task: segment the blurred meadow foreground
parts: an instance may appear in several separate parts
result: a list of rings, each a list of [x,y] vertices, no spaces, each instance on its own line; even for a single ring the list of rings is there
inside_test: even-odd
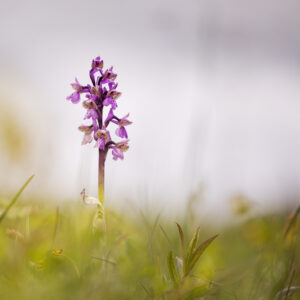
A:
[[[192,206],[193,198],[189,202],[185,214],[178,219],[178,224],[168,218],[145,211],[137,211],[131,214],[117,213],[108,209],[106,213],[106,232],[98,228],[94,208],[85,206],[82,202],[54,205],[49,198],[46,202],[26,197],[32,176],[14,197],[1,197],[0,238],[0,262],[1,266],[0,285],[0,299],[299,299],[300,276],[299,209],[290,214],[284,213],[252,217],[247,215],[247,207],[241,198],[235,208],[235,219],[240,221],[226,226],[213,226],[214,222],[204,223],[194,214]]]

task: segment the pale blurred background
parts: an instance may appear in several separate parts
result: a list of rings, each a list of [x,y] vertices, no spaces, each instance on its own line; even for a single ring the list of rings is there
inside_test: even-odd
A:
[[[81,147],[82,134],[76,129],[82,122],[84,111],[81,105],[73,105],[64,98],[72,92],[70,85],[76,75],[81,83],[87,83],[91,59],[99,55],[103,58],[106,67],[113,65],[118,74],[119,90],[124,94],[119,100],[118,112],[121,117],[129,111],[134,124],[128,128],[131,148],[126,154],[124,161],[113,161],[109,154],[106,171],[106,188],[107,202],[114,207],[120,204],[124,208],[145,206],[163,210],[181,210],[192,193],[202,198],[197,209],[208,213],[229,211],[230,199],[244,195],[258,210],[275,209],[299,203],[300,183],[300,121],[300,29],[300,2],[296,0],[281,1],[193,0],[65,1],[10,1],[1,0],[0,21],[1,46],[0,51],[0,194],[12,194],[32,174],[37,174],[30,191],[42,199],[52,198],[59,202],[67,200],[78,201],[81,189],[85,186],[90,194],[96,195],[97,169],[97,151],[90,145]]]

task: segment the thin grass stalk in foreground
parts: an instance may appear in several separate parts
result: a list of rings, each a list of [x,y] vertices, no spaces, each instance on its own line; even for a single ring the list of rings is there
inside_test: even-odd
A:
[[[31,181],[34,177],[34,175],[32,175],[24,184],[17,193],[14,197],[9,204],[2,213],[0,217],[0,223],[1,223],[3,219],[4,219],[8,212],[18,199],[19,197],[27,186]]]
[[[297,221],[298,216],[300,213],[300,206],[298,206],[297,210],[294,212],[293,213],[291,217],[290,221],[289,221],[284,233],[284,237],[285,239],[288,235],[290,231],[293,227]]]

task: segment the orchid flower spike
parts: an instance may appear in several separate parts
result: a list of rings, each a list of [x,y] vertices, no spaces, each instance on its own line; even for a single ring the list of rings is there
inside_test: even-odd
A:
[[[119,119],[115,114],[115,111],[118,106],[117,101],[122,94],[116,89],[118,85],[115,81],[118,75],[113,71],[113,67],[103,70],[104,62],[99,56],[92,60],[91,68],[89,73],[91,81],[91,84],[83,85],[80,84],[77,78],[75,78],[75,82],[71,84],[74,92],[66,98],[75,104],[80,102],[83,95],[86,97],[82,102],[83,107],[86,109],[84,120],[91,120],[91,125],[81,125],[78,129],[84,133],[82,145],[89,144],[94,139],[96,143],[95,146],[105,152],[105,156],[110,149],[112,149],[113,158],[116,159],[117,143],[121,141],[113,141],[110,132],[107,128],[110,123],[114,123],[117,127],[114,131],[117,137],[121,138],[128,139],[128,134],[125,127],[133,123],[128,120],[129,114]],[[105,120],[103,118],[105,106],[109,108],[109,111]],[[117,157],[123,159],[123,157],[120,153]]]
[[[118,85],[115,81],[117,76],[112,67],[105,70],[103,69],[104,63],[100,56],[92,60],[91,68],[89,72],[91,84],[81,85],[76,77],[75,82],[71,84],[74,91],[66,99],[71,101],[72,103],[77,104],[82,100],[82,104],[86,112],[83,120],[89,120],[90,124],[78,126],[78,129],[84,133],[82,145],[89,144],[94,140],[99,152],[99,164],[98,181],[99,201],[103,206],[104,200],[104,167],[107,154],[110,149],[114,160],[120,159],[124,160],[124,152],[128,150],[128,135],[126,127],[133,123],[128,120],[129,114],[121,118],[116,116],[115,111],[118,106],[118,100],[122,94],[117,89]],[[111,122],[116,126],[114,132],[117,137],[123,139],[117,141],[113,140],[111,133],[108,127]],[[82,194],[85,204],[90,197],[85,197],[84,190]],[[104,119],[105,109],[109,108],[106,118]],[[85,96],[85,99],[80,99]]]

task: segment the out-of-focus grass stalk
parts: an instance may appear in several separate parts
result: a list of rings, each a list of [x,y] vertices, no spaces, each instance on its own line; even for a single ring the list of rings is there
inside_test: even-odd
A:
[[[284,233],[284,237],[286,238],[293,227],[297,221],[297,218],[300,213],[300,205],[295,212],[293,214],[288,224]]]
[[[30,217],[29,213],[26,217],[26,238],[29,238],[30,234]]]
[[[9,204],[2,213],[0,217],[0,224],[5,217],[8,212],[15,203],[21,194],[27,186],[31,181],[33,179],[34,175],[32,175],[25,183],[20,189]]]

